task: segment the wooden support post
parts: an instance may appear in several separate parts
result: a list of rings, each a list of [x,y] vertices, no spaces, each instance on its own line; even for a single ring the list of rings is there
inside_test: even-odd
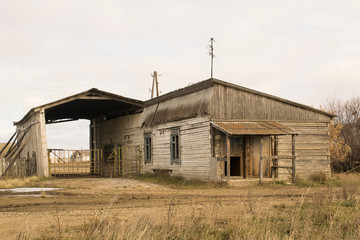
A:
[[[251,178],[253,175],[253,170],[252,155],[251,146],[252,146],[251,142],[251,138],[250,137],[246,137],[245,140],[245,178]]]
[[[51,176],[51,163],[50,154],[50,150],[48,150],[48,165],[49,171],[48,169],[49,173],[49,176]]]
[[[230,180],[230,160],[231,162],[230,157],[230,138],[228,134],[227,137],[227,184],[229,184]]]
[[[274,154],[276,156],[278,156],[279,152],[278,151],[278,147],[279,137],[277,136],[274,137],[275,141]],[[278,168],[276,168],[275,170],[274,168],[275,178],[278,178]],[[274,166],[278,166],[278,159],[275,159],[274,162]]]
[[[263,138],[261,135],[260,148],[260,152],[259,167],[259,181],[260,185],[262,183],[263,173]]]
[[[244,169],[244,154],[245,156],[244,151],[245,153],[244,149],[244,145],[245,145],[244,141],[244,137],[241,137],[240,148],[241,149],[240,154],[240,174],[243,179],[245,174],[243,173],[245,172]]]
[[[292,135],[292,182],[295,183],[295,178],[296,174],[295,167],[295,162],[296,158],[295,151],[295,135]]]

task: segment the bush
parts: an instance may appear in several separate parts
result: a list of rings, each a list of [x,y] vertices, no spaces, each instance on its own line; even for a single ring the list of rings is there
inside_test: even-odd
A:
[[[327,173],[323,171],[319,171],[319,172],[314,173],[309,176],[309,179],[314,182],[321,183],[327,182],[328,178]]]

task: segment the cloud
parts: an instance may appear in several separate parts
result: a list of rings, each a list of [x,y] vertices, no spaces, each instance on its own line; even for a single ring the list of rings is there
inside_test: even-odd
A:
[[[0,132],[10,132],[13,127],[7,123],[21,118],[34,105],[47,103],[94,87],[129,97],[145,100],[150,96],[151,79],[150,73],[156,70],[160,73],[160,90],[164,93],[210,77],[210,68],[207,45],[210,37],[215,37],[215,77],[223,80],[317,107],[329,96],[336,95],[346,99],[359,93],[360,85],[359,80],[360,32],[359,1],[259,1],[157,1],[84,1],[76,0],[32,1],[2,0],[0,4],[0,26],[3,36],[0,40],[0,110],[7,113],[1,120]],[[0,141],[6,141],[6,134],[2,134]]]

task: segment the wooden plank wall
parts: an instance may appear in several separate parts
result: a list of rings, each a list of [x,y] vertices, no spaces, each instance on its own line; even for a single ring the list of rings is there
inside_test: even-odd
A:
[[[281,122],[282,124],[294,128],[302,133],[295,138],[296,146],[296,175],[302,178],[306,178],[313,173],[320,171],[324,171],[330,174],[330,160],[329,143],[330,139],[329,134],[329,123],[325,122]],[[279,155],[291,155],[291,136],[279,136]],[[291,178],[290,174],[284,169],[279,169],[279,178]],[[291,159],[287,160],[279,160],[279,166],[291,166]]]
[[[17,129],[21,132],[18,138],[19,140],[23,134],[26,128],[31,125],[30,130],[26,134],[19,148],[21,151],[13,165],[9,169],[6,174],[8,176],[29,176],[35,174],[39,176],[49,176],[48,162],[47,153],[47,141],[46,137],[45,116],[43,108],[38,111],[34,112],[26,121],[21,123],[17,125]]]
[[[96,131],[97,133],[97,144],[96,148],[102,149],[105,145],[113,144],[115,148],[119,145],[124,146],[130,146],[143,145],[143,135],[139,124],[141,117],[141,113],[139,114],[130,115],[109,120],[98,123]]]
[[[167,169],[172,170],[173,174],[183,176],[187,178],[193,178],[205,180],[210,180],[210,174],[211,146],[210,123],[208,118],[204,117],[197,117],[184,120],[171,122],[144,129],[147,133],[151,132],[153,151],[153,162],[144,165],[144,172],[152,172],[152,169]],[[180,131],[180,164],[171,164],[170,155],[170,138],[171,130],[177,127]]]
[[[226,86],[217,84],[210,105],[210,113],[211,119],[233,120],[244,121],[257,121],[261,120],[278,122],[295,129],[302,133],[296,139],[296,155],[298,156],[296,160],[296,172],[298,176],[305,177],[317,171],[325,171],[330,173],[329,138],[329,124],[331,117],[325,114],[296,106],[260,95],[255,94]],[[279,138],[279,155],[291,155],[291,136],[283,136]],[[279,169],[279,177],[286,178],[291,176],[285,169]],[[279,160],[279,165],[291,166],[291,160]],[[256,143],[253,142],[253,149],[257,151]]]
[[[210,113],[211,119],[227,119],[258,120],[262,119],[267,120],[324,120],[329,121],[331,118],[321,113],[312,111],[269,98],[226,86],[217,84],[210,104]]]

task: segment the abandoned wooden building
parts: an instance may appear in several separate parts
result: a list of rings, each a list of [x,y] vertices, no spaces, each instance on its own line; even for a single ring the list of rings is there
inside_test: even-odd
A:
[[[334,115],[314,108],[216,79],[209,79],[149,100],[145,102],[93,89],[32,109],[23,119],[16,123],[17,132],[7,157],[8,170],[1,174],[29,175],[34,174],[47,176],[65,173],[69,174],[120,175],[143,172],[166,172],[175,175],[206,180],[259,179],[269,178],[278,179],[293,179],[297,176],[305,177],[314,172],[323,171],[330,173],[329,139],[329,126]],[[57,123],[79,119],[90,119],[90,151],[78,160],[80,153],[72,152],[67,160],[54,150],[47,149],[45,124]],[[65,170],[60,167],[67,163]]]

